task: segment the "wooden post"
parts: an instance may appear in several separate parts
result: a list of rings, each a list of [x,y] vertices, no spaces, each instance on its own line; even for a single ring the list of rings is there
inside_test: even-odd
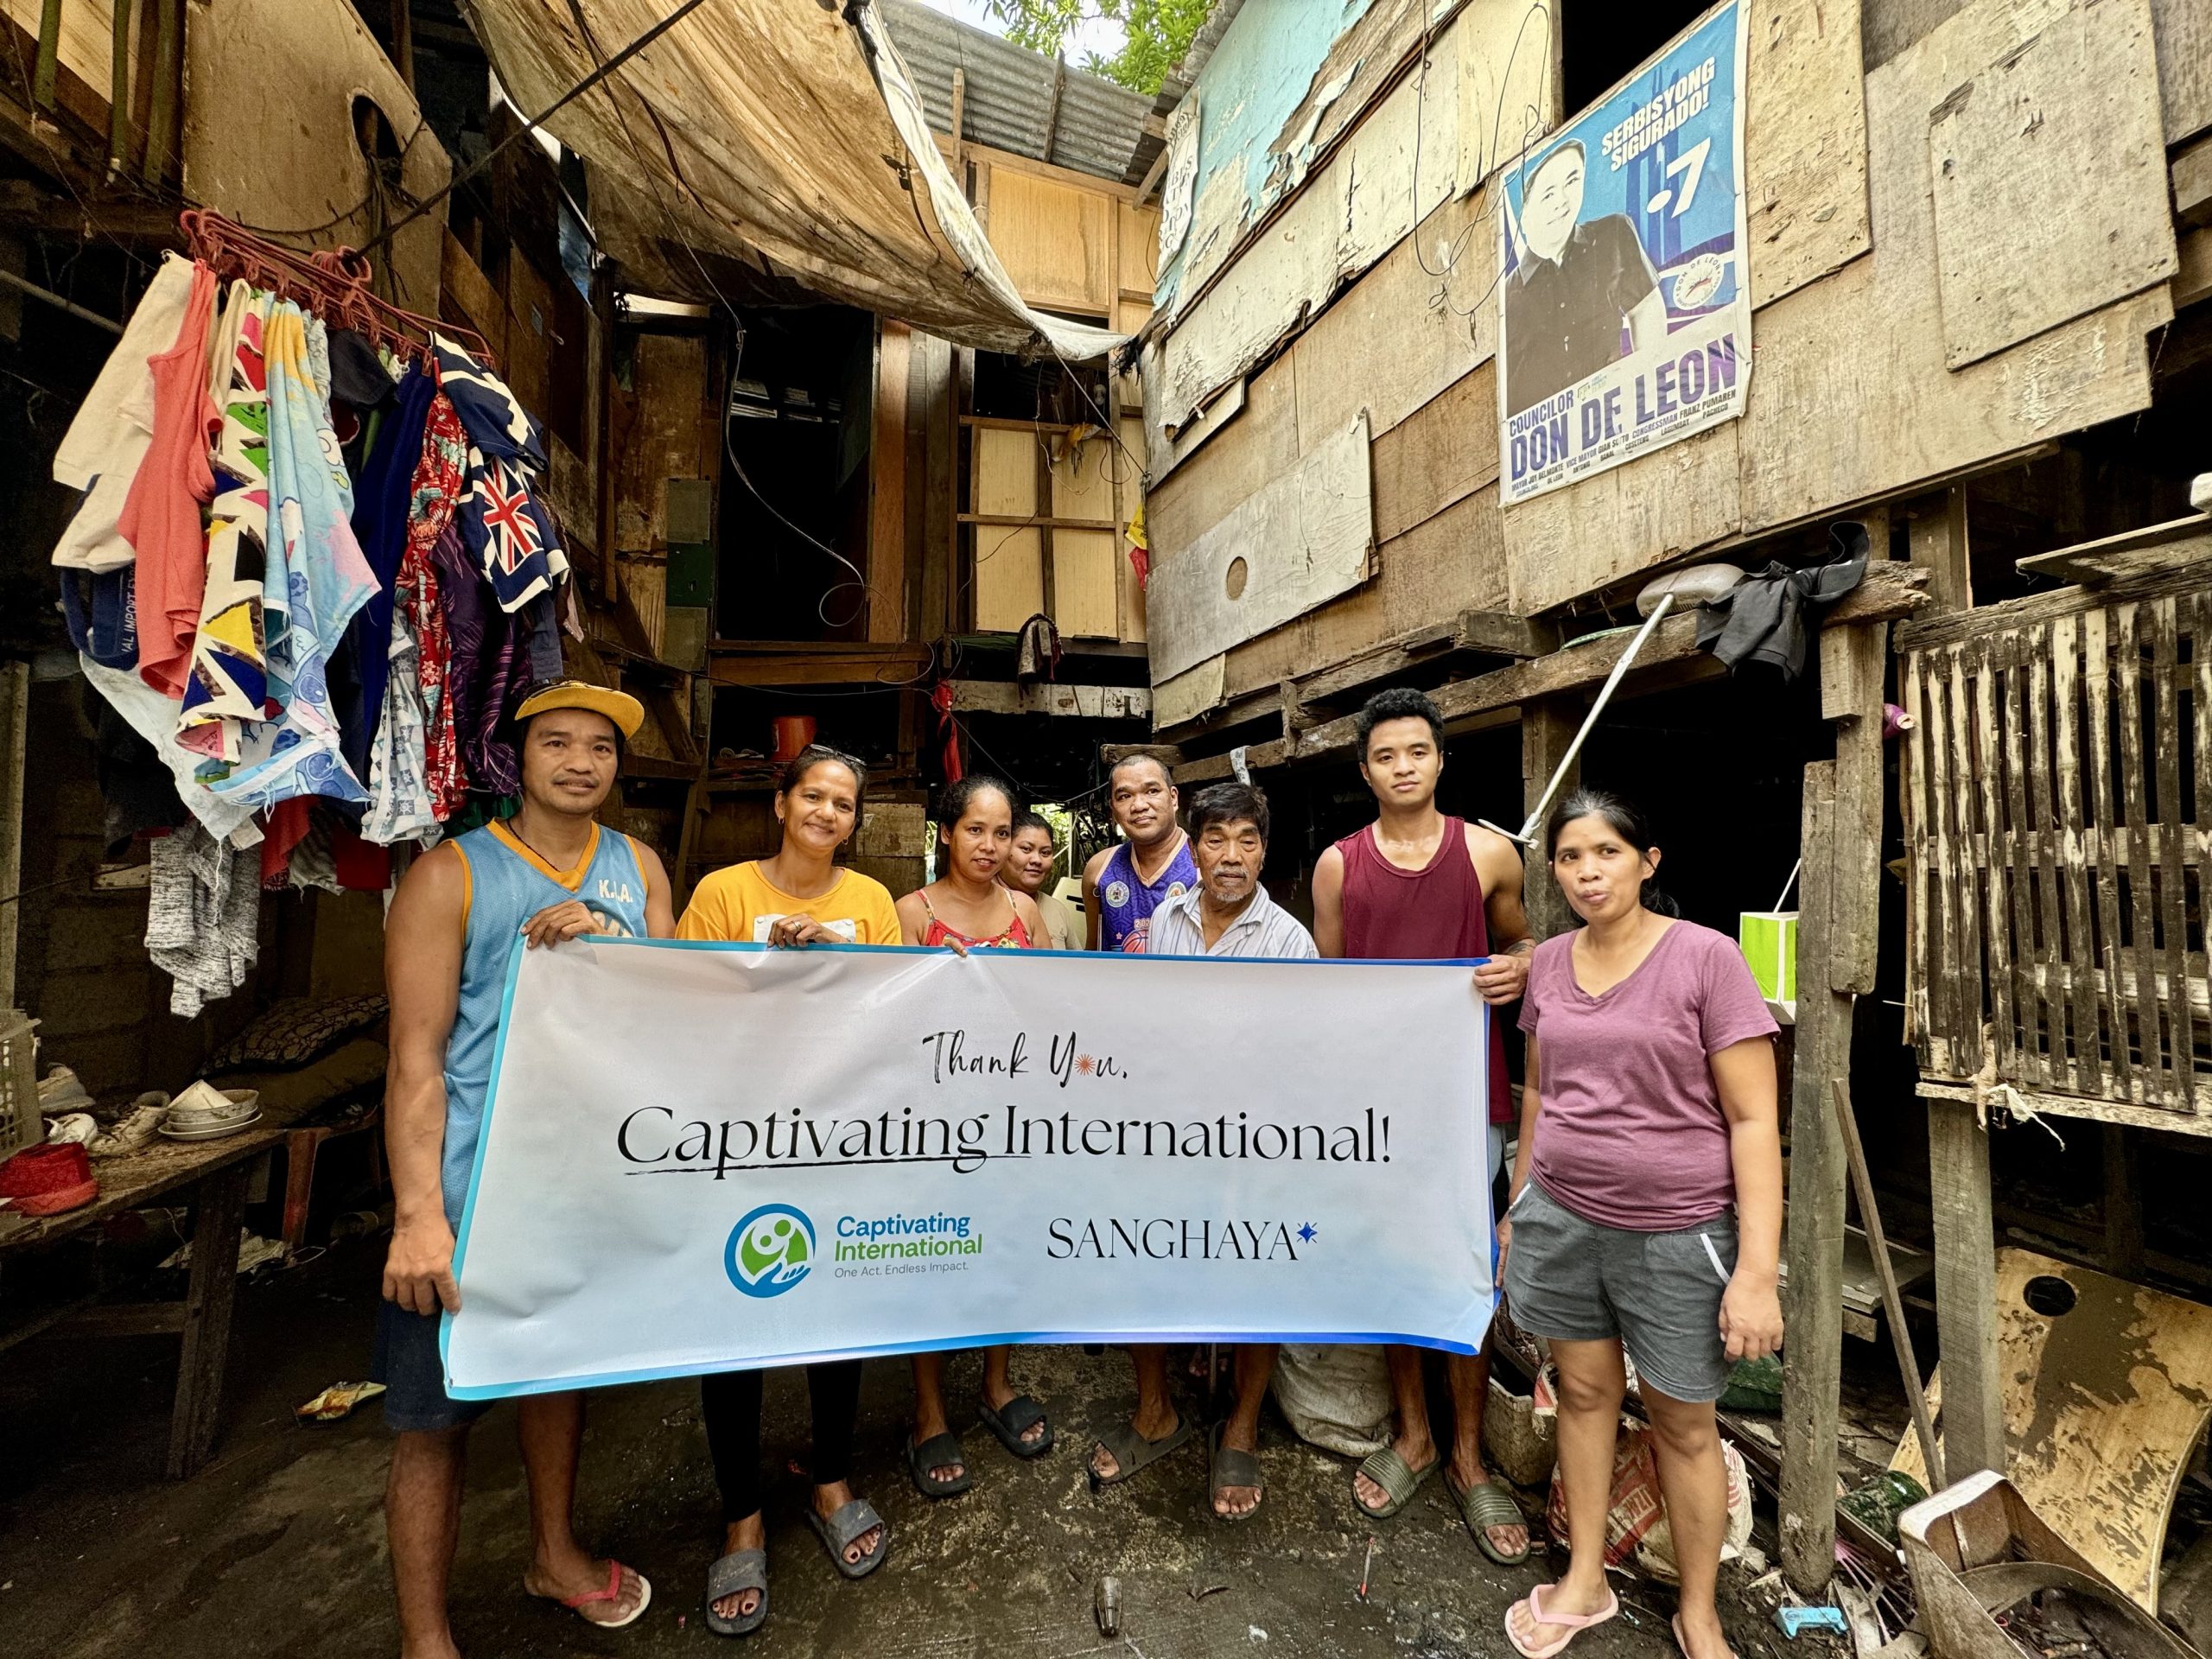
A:
[[[1930,1171],[1939,1351],[1942,1376],[1942,1434],[1947,1474],[1955,1482],[1980,1470],[2007,1471],[2002,1392],[1998,1366],[1993,1216],[1990,1183],[1988,1134],[1969,1102],[1929,1099]]]
[[[887,319],[880,324],[870,448],[871,514],[867,556],[866,637],[873,642],[889,643],[908,639],[906,597],[907,454],[906,442],[912,337],[907,325]]]
[[[127,168],[131,138],[130,108],[131,14],[135,9],[128,0],[117,0],[113,7],[111,68],[111,117],[107,174],[111,180]]]
[[[155,64],[144,166],[145,181],[158,187],[168,182],[176,170],[181,115],[185,0],[155,0]]]
[[[9,901],[0,904],[0,1010],[15,1007],[18,931],[22,904],[13,897],[20,891],[27,715],[29,690],[29,664],[20,660],[0,664],[0,898]]]
[[[231,1331],[248,1168],[242,1160],[210,1174],[199,1184],[195,1195],[196,1213],[168,1467],[173,1478],[188,1478],[200,1469],[211,1451],[218,1426]]]
[[[1875,988],[1883,804],[1882,710],[1887,628],[1879,624],[1828,627],[1820,636],[1821,715],[1836,722],[1836,761],[1808,767],[1804,784],[1795,1062],[1791,1095],[1787,1254],[1789,1364],[1785,1371],[1781,1534],[1784,1569],[1793,1586],[1808,1596],[1824,1591],[1833,1567],[1847,1155],[1830,1096],[1848,1085],[1855,1001]],[[1878,542],[1886,539],[1886,516],[1868,524]]]
[[[1987,1131],[1972,1104],[1960,1101],[1928,1100],[1932,1221],[1939,1353],[1943,1393],[1942,1423],[1946,1474],[1955,1482],[1980,1470],[2007,1470],[1996,1326],[1994,1228]],[[1912,562],[1929,570],[1928,615],[1967,609],[1973,604],[1965,491],[1956,486],[1914,517],[1910,535]]]
[[[1847,1077],[1853,1001],[1828,989],[1837,814],[1835,765],[1817,762],[1806,768],[1803,791],[1796,1042],[1789,1141],[1785,1320],[1788,1360],[1784,1377],[1779,1535],[1785,1575],[1799,1593],[1816,1597],[1825,1590],[1833,1567],[1842,1329],[1840,1289],[1847,1166],[1828,1102],[1834,1080]]]
[[[1910,562],[1929,570],[1929,605],[1920,614],[1924,618],[1968,608],[1973,605],[1966,496],[1963,486],[1955,486],[1941,494],[1916,503],[1911,512],[1909,539]]]
[[[1556,766],[1573,739],[1580,724],[1579,703],[1570,700],[1553,698],[1526,704],[1522,709],[1522,748],[1524,791],[1523,812],[1532,809],[1541,798]],[[1541,826],[1538,828],[1539,845],[1522,849],[1524,908],[1532,935],[1540,941],[1566,931],[1574,925],[1574,917],[1552,876],[1541,843]],[[1580,785],[1580,763],[1563,782],[1559,798],[1562,799]]]
[[[2102,1222],[2105,1239],[2102,1268],[2112,1275],[2139,1282],[2145,1265],[2145,1240],[2137,1185],[2134,1144],[2129,1127],[2117,1123],[2102,1124]]]

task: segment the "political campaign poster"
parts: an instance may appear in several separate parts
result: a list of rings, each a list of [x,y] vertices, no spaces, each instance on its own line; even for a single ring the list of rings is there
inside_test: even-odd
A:
[[[450,1393],[468,1399],[845,1357],[1026,1342],[1221,1339],[1410,1343],[1473,1352],[1491,1312],[1485,1019],[1468,964],[1160,958],[1069,953],[762,947],[593,938],[516,954],[493,1082],[455,1249],[461,1306],[442,1332]]]
[[[1504,175],[1498,294],[1502,499],[1507,505],[1599,473],[1742,414],[1751,365],[1743,164],[1745,39],[1738,3],[1715,10],[1613,93],[1536,149]]]

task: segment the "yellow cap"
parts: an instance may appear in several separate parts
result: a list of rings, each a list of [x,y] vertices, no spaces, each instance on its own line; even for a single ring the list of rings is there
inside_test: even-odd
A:
[[[518,723],[540,714],[561,709],[580,709],[600,714],[613,723],[626,741],[632,738],[645,718],[642,706],[637,699],[617,690],[573,679],[550,683],[528,694],[515,713]]]

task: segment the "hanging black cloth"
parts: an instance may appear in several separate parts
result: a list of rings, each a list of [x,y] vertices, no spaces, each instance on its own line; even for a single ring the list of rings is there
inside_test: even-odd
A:
[[[1843,521],[1830,527],[1828,556],[1821,563],[1799,569],[1772,561],[1719,599],[1708,602],[1698,615],[1697,643],[1734,672],[1747,662],[1777,668],[1785,683],[1794,681],[1802,671],[1811,632],[1806,613],[1808,607],[1826,607],[1852,591],[1863,579],[1871,555],[1871,540],[1864,524]]]

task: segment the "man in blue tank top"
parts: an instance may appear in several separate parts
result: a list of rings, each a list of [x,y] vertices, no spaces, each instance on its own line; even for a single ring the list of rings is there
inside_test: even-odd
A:
[[[518,935],[532,948],[550,948],[584,934],[671,937],[674,929],[669,880],[652,849],[594,821],[616,779],[622,745],[643,721],[640,704],[625,694],[578,681],[537,689],[518,708],[522,794],[515,817],[454,838],[416,862],[391,902],[385,941],[391,1029],[385,1129],[395,1198],[395,1229],[385,1271],[375,1376],[387,1385],[383,1415],[397,1435],[387,1491],[387,1529],[397,1599],[403,1659],[455,1659],[446,1592],[457,1539],[468,1427],[488,1406],[447,1396],[438,1344],[440,1313],[461,1306],[451,1263],[455,1236],[488,1093],[509,959]],[[531,1492],[533,1554],[523,1580],[530,1594],[560,1603],[591,1624],[616,1628],[634,1622],[650,1601],[651,1586],[631,1568],[589,1555],[575,1539],[569,1518],[583,1422],[580,1394],[530,1395],[518,1403],[522,1454]]]
[[[1090,859],[1084,874],[1083,895],[1087,921],[1087,949],[1113,952],[1141,953],[1146,948],[1152,914],[1160,906],[1195,888],[1198,878],[1187,839],[1176,820],[1179,796],[1164,764],[1153,754],[1126,755],[1109,770],[1108,785],[1111,813],[1126,840]]]

